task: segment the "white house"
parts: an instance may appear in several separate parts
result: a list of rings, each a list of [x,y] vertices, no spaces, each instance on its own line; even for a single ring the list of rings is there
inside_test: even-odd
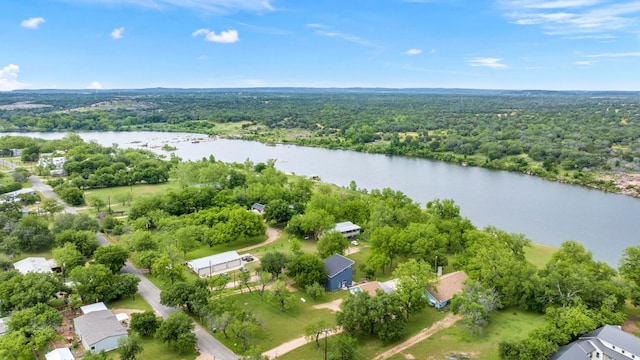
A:
[[[336,224],[334,230],[343,234],[343,236],[347,237],[348,238],[354,237],[360,234],[361,228],[360,226],[356,225],[349,221],[345,222],[341,222]]]
[[[50,259],[48,260],[43,257],[29,257],[22,260],[18,261],[13,264],[14,268],[23,274],[31,272],[42,273],[51,273],[54,271],[51,269],[59,267],[54,259]]]
[[[201,277],[207,277],[222,272],[238,268],[242,265],[242,260],[239,254],[235,250],[197,259],[186,262],[189,268]]]
[[[83,306],[80,307],[81,312],[86,315],[92,312],[98,311],[109,310],[103,302],[97,302],[99,303],[95,303]]]
[[[123,326],[114,314],[109,310],[99,310],[97,311],[92,311],[73,320],[76,334],[77,334],[86,350],[93,352],[108,351],[118,348],[118,339],[128,336],[127,329]]]
[[[19,200],[19,195],[26,194],[34,195],[37,192],[32,188],[24,188],[18,190],[6,193],[0,195],[0,203],[5,201],[9,201],[14,202]]]

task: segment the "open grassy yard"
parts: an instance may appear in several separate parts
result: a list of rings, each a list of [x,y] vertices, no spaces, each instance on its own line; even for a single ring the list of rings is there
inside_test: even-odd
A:
[[[143,351],[138,355],[138,359],[165,360],[174,360],[178,359],[183,360],[192,360],[197,357],[197,353],[194,351],[186,353],[180,354],[171,349],[167,344],[156,341],[153,337],[143,337],[142,340]],[[111,360],[121,359],[116,350],[114,350],[108,353],[108,358]]]
[[[525,248],[525,253],[527,260],[533,264],[538,268],[542,268],[546,265],[553,255],[558,249],[554,247],[540,244],[536,243],[532,243],[530,247]]]
[[[393,343],[384,343],[373,337],[358,340],[359,345],[355,352],[354,359],[359,360],[372,359],[378,354],[404,341],[404,339]],[[440,320],[447,314],[430,307],[425,309],[420,313],[412,316],[408,326],[409,334],[407,338],[430,326],[435,322]],[[317,349],[314,343],[310,343],[304,346],[278,357],[279,359],[288,360],[306,359],[311,360],[320,360],[324,359],[324,348]],[[337,338],[332,336],[328,338],[328,351],[331,352],[333,348],[339,345],[337,342]]]
[[[543,324],[543,317],[539,314],[524,312],[512,309],[505,309],[494,314],[490,324],[480,335],[472,336],[459,323],[455,326],[440,332],[399,354],[392,357],[393,360],[404,360],[411,356],[415,359],[443,359],[447,355],[453,353],[463,353],[469,355],[472,359],[485,360],[491,360],[498,359],[498,344],[503,341],[525,338],[530,331]]]
[[[313,301],[305,294],[301,292],[295,292],[293,305],[283,312],[279,312],[279,304],[268,301],[266,292],[264,299],[260,297],[258,292],[233,295],[240,308],[252,311],[261,319],[264,325],[264,332],[259,338],[251,342],[251,345],[256,345],[266,351],[298,337],[303,336],[303,327],[310,323],[323,319],[331,323],[335,323],[335,314],[325,309],[313,309],[313,305],[332,301],[348,294],[344,291],[331,293],[320,299]],[[214,336],[235,352],[240,353],[241,345],[239,341],[231,339],[226,339],[222,333],[216,333]],[[307,302],[301,301],[302,296]]]
[[[113,211],[127,211],[132,203],[138,198],[167,191],[167,190],[177,188],[178,186],[177,182],[169,181],[169,182],[158,184],[139,184],[131,186],[124,186],[99,189],[92,189],[85,191],[85,198],[88,204],[91,204],[91,198],[101,198],[108,206],[109,202]],[[96,210],[90,209],[94,212]]]

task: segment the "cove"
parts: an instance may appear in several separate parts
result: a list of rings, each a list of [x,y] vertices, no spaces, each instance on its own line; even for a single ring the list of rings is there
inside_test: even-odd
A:
[[[361,189],[381,189],[387,187],[401,191],[422,205],[435,198],[452,199],[461,207],[462,215],[468,217],[478,228],[493,225],[505,231],[524,234],[534,242],[558,247],[563,241],[571,239],[579,241],[592,252],[595,259],[603,261],[616,268],[625,247],[640,245],[640,199],[585,188],[574,185],[551,182],[527,175],[469,167],[422,159],[287,145],[268,146],[259,142],[208,138],[205,134],[142,132],[95,132],[77,133],[86,141],[94,140],[105,147],[116,143],[120,147],[146,147],[164,155],[170,153],[159,149],[165,144],[176,147],[175,154],[184,160],[198,160],[211,155],[224,162],[243,162],[248,159],[256,163],[275,158],[278,170],[308,176],[318,176],[325,182],[347,187],[353,179]],[[64,137],[65,133],[8,133],[2,135],[18,135],[52,139]]]

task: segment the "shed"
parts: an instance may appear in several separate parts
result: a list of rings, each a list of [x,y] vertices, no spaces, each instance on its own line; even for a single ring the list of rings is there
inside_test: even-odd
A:
[[[243,264],[240,256],[235,250],[197,259],[186,262],[189,268],[201,277],[207,277],[222,272],[233,269],[238,268]]]
[[[354,261],[339,254],[335,254],[325,260],[324,267],[327,269],[328,279],[324,286],[331,291],[337,290],[341,288],[346,288],[351,286],[352,284],[353,269]]]
[[[75,359],[69,348],[57,348],[46,354],[45,355],[45,359],[48,360],[75,360]]]
[[[127,336],[127,330],[121,324],[113,313],[108,310],[97,310],[74,319],[74,323],[75,331],[80,339],[85,349],[92,352],[109,351],[118,347],[118,339]]]
[[[467,278],[467,274],[463,271],[458,271],[446,274],[439,277],[439,284],[434,288],[427,287],[428,297],[431,305],[439,309],[445,307],[453,297],[457,293],[461,292],[464,287],[464,282]]]
[[[83,314],[86,314],[97,311],[109,310],[103,302],[99,302],[97,303],[91,304],[80,307],[81,310]]]
[[[48,260],[43,257],[28,257],[13,264],[14,268],[23,274],[31,272],[40,273],[53,273],[52,268],[57,268],[58,266],[54,259],[50,259]]]
[[[254,203],[251,207],[251,210],[259,214],[263,214],[265,206],[262,204],[258,203]]]
[[[334,230],[343,234],[344,237],[350,238],[354,237],[360,234],[361,228],[361,227],[349,221],[345,222],[341,222],[336,224]]]

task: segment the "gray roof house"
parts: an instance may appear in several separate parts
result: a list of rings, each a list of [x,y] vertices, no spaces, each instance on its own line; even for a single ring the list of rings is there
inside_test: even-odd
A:
[[[238,268],[243,264],[240,256],[235,250],[226,252],[197,259],[192,260],[187,262],[187,266],[193,271],[201,277],[206,277],[214,275],[221,272]]]
[[[335,254],[325,260],[324,266],[327,270],[328,279],[324,286],[330,291],[339,290],[337,289],[350,287],[352,284],[353,266],[355,262],[354,261],[339,254]]]
[[[112,350],[118,347],[118,339],[128,335],[127,329],[121,324],[113,313],[109,310],[100,310],[91,312],[74,319],[74,327],[77,334],[86,350],[93,352],[99,352],[103,350],[108,351]]]
[[[22,260],[18,261],[13,264],[14,268],[23,274],[31,272],[40,273],[51,273],[54,271],[51,269],[59,267],[54,259],[50,259],[48,260],[43,257],[29,257]]]
[[[580,336],[579,339],[567,345],[561,347],[555,354],[551,356],[550,360],[569,360],[590,359],[619,360],[640,359],[640,338],[633,335],[622,330],[618,326],[606,325],[595,330]]]
[[[345,221],[347,222],[341,222],[336,224],[334,228],[335,231],[342,233],[345,237],[349,238],[354,237],[360,234],[361,228],[361,227],[349,221]]]

